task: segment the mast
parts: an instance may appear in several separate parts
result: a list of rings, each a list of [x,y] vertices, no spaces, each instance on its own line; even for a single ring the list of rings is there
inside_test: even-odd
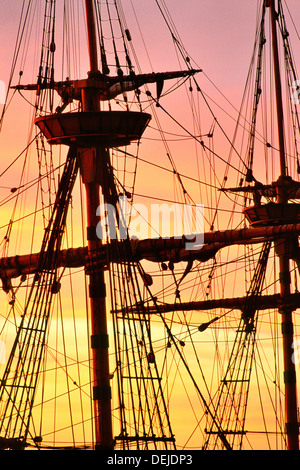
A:
[[[280,168],[280,176],[283,177],[287,176],[287,171],[286,167],[285,154],[284,129],[284,120],[282,100],[282,91],[280,71],[279,62],[278,47],[277,32],[277,14],[275,10],[275,1],[271,0],[270,3],[271,23],[272,35],[272,42],[273,60],[274,66],[275,88],[276,97],[277,115],[278,136],[279,142]],[[277,202],[286,202],[285,198],[280,198]]]
[[[111,405],[111,392],[109,376],[108,342],[105,289],[104,270],[99,269],[90,271],[89,278],[89,292],[91,315],[91,343],[93,362],[93,394],[95,429],[95,449],[113,449]],[[100,179],[95,168],[95,163],[96,148],[92,146],[77,150],[80,161],[81,174],[86,193],[87,221],[87,239],[89,256],[101,247],[102,241],[96,236],[96,227],[100,218],[96,215],[97,209],[100,204]],[[90,66],[90,75],[98,72],[98,66],[95,23],[92,0],[85,0]],[[99,110],[97,98],[97,91],[90,87],[82,90],[82,96],[83,112],[94,112]],[[105,151],[103,147],[100,152],[99,159]]]
[[[96,228],[100,226],[100,217],[97,210],[100,204],[100,189],[105,203],[117,204],[116,189],[111,175],[110,148],[128,145],[133,141],[139,141],[151,118],[148,113],[126,109],[125,111],[105,110],[100,109],[100,101],[108,101],[124,91],[136,90],[145,83],[156,83],[159,98],[164,80],[191,76],[197,71],[192,69],[185,71],[136,75],[133,71],[127,77],[120,73],[115,77],[105,75],[98,70],[97,42],[95,14],[92,0],[85,0],[86,21],[88,34],[88,46],[90,70],[86,79],[53,83],[54,88],[62,98],[62,106],[58,107],[55,113],[36,118],[35,123],[40,129],[49,143],[68,146],[76,149],[76,155],[86,196],[87,224],[87,255],[84,261],[85,269],[89,282],[89,292],[91,323],[91,343],[93,366],[93,388],[95,449],[114,449],[112,425],[111,398],[106,303],[106,289],[104,271],[107,267],[107,247],[97,235]],[[63,112],[73,100],[80,101],[79,111]],[[105,263],[100,263],[97,254],[105,252]],[[154,441],[160,440],[167,442],[163,434],[162,437],[153,436]],[[24,89],[37,89],[36,85],[25,85]],[[145,439],[137,435],[132,439]],[[47,89],[46,83],[42,86]]]
[[[97,48],[96,35],[95,20],[93,4],[93,0],[85,0],[86,17],[87,23],[88,45],[90,65],[90,73],[98,73],[98,59]]]
[[[293,308],[288,304],[287,299],[291,292],[290,287],[289,246],[289,241],[286,237],[277,242],[277,254],[279,258],[280,291],[281,299],[281,303],[280,312],[282,316],[282,326],[283,346],[284,368],[285,400],[287,446],[289,450],[299,450],[299,425],[297,415],[296,373],[291,353],[293,344],[293,323],[292,314]],[[269,0],[268,5],[270,7],[272,36],[273,55],[277,112],[278,135],[279,143],[280,165],[280,176],[278,180],[277,193],[277,204],[287,204],[287,196],[285,190],[284,179],[287,175],[285,159],[284,132],[284,125],[282,101],[281,79],[280,75],[277,38],[277,14],[275,10],[275,0]]]
[[[280,229],[289,224],[297,224],[300,215],[299,204],[289,202],[293,197],[293,191],[298,185],[288,174],[286,161],[283,106],[277,35],[278,13],[275,9],[275,0],[264,0],[263,13],[265,8],[270,8],[270,23],[276,100],[277,124],[279,151],[279,178],[272,184],[273,190],[268,193],[270,187],[257,184],[249,190],[254,193],[254,205],[247,207],[243,211],[254,230],[258,227],[276,226]],[[278,258],[279,270],[280,301],[278,310],[281,316],[281,321],[283,344],[283,349],[285,400],[285,424],[288,450],[299,450],[299,428],[297,408],[296,375],[292,352],[294,338],[292,312],[297,308],[295,304],[289,302],[291,292],[290,259],[297,261],[297,254],[294,258],[294,249],[298,250],[298,237],[290,236],[285,232],[274,241],[275,252]],[[261,195],[276,197],[276,204],[272,201],[265,204],[260,203]],[[259,186],[263,186],[261,191],[256,192]],[[245,193],[250,189],[244,187]],[[278,9],[281,4],[278,0]],[[233,191],[242,190],[237,188]]]

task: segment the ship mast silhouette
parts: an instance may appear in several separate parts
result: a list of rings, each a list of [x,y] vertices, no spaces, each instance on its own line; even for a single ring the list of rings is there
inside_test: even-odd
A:
[[[293,335],[293,326],[292,313],[294,309],[289,303],[289,297],[291,293],[290,286],[290,253],[291,243],[290,239],[283,237],[276,240],[276,249],[279,260],[280,302],[280,312],[282,316],[282,326],[284,369],[285,397],[286,428],[287,440],[287,446],[289,450],[299,450],[299,426],[297,412],[296,376],[295,365],[292,359]],[[278,50],[277,29],[277,13],[275,10],[275,0],[267,0],[264,5],[270,9],[272,40],[273,62],[274,67],[275,89],[277,112],[277,119],[280,163],[280,175],[278,179],[275,183],[276,191],[276,197],[275,220],[277,214],[280,218],[280,212],[287,209],[288,214],[288,190],[291,186],[292,182],[288,175],[286,165],[286,157],[284,137],[284,121],[282,99],[281,78],[280,74]],[[274,214],[268,213],[268,206],[262,206],[257,212],[259,222],[264,225],[268,225],[273,220]],[[255,221],[257,224],[257,219],[252,219],[249,210],[248,215],[250,223]],[[267,208],[267,217],[263,210]],[[258,212],[261,208],[263,212]]]
[[[288,303],[288,297],[291,293],[290,288],[289,247],[289,240],[285,238],[278,241],[279,272],[280,280],[280,291],[282,303],[281,305],[282,323],[284,366],[286,429],[289,450],[299,450],[299,426],[297,412],[297,400],[295,364],[292,360],[291,350],[293,346],[293,326],[292,313],[293,309]],[[271,0],[267,2],[271,11],[272,37],[276,97],[280,163],[280,176],[277,188],[277,201],[278,205],[287,205],[288,199],[285,187],[290,185],[290,180],[285,181],[287,176],[285,148],[284,143],[284,122],[282,102],[281,82],[278,53],[277,30],[275,6],[275,0]]]
[[[100,101],[112,98],[112,89],[119,85],[119,93],[131,88],[135,89],[142,84],[154,81],[160,84],[162,80],[185,75],[185,73],[155,74],[148,76],[137,76],[132,73],[130,77],[124,77],[120,67],[116,79],[109,79],[99,71],[99,64],[97,51],[96,30],[93,1],[85,0],[86,18],[88,37],[88,46],[90,69],[87,79],[76,82],[76,90],[82,105],[82,112],[67,114],[60,113],[37,119],[36,123],[51,143],[66,144],[74,148],[79,164],[82,181],[86,191],[87,211],[87,228],[88,254],[90,258],[101,249],[102,241],[97,235],[96,229],[101,217],[96,213],[100,203],[100,189],[106,202],[111,202],[110,198],[117,203],[116,192],[110,172],[110,163],[109,148],[121,146],[140,139],[145,128],[150,120],[150,115],[142,112],[122,111],[101,111],[100,106]],[[93,356],[93,390],[95,433],[95,449],[112,449],[114,445],[112,426],[111,397],[110,380],[106,307],[106,289],[104,277],[104,269],[100,265],[99,269],[92,269],[88,272],[91,319],[91,345]],[[68,84],[74,93],[74,83]],[[105,63],[103,67],[105,73]]]

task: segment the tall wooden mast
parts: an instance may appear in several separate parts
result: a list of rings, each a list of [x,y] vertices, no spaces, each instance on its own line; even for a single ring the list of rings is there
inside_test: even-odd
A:
[[[132,71],[127,77],[121,73],[114,77],[101,73],[98,64],[96,24],[93,0],[85,0],[86,19],[90,68],[87,78],[71,81],[53,83],[54,88],[60,95],[64,104],[57,108],[55,113],[38,117],[35,122],[50,143],[59,145],[63,144],[75,148],[83,184],[86,192],[88,257],[89,261],[86,271],[89,281],[89,291],[91,322],[91,343],[93,363],[93,388],[95,443],[95,449],[112,449],[114,445],[112,426],[111,399],[106,304],[106,289],[104,275],[104,266],[93,256],[105,250],[105,246],[97,235],[96,230],[100,223],[100,216],[96,214],[100,203],[100,190],[102,193],[104,202],[110,202],[116,193],[110,173],[110,148],[124,146],[140,139],[151,118],[149,114],[139,111],[117,111],[100,109],[100,103],[109,100],[124,91],[134,90],[146,83],[157,83],[159,91],[164,80],[194,75],[195,70],[162,73],[142,74],[137,75]],[[81,102],[80,111],[62,112],[74,99]],[[37,89],[37,85],[24,85],[22,89]],[[49,88],[45,83],[44,88]]]
[[[285,394],[286,427],[287,441],[288,450],[299,450],[299,427],[297,411],[296,376],[295,365],[292,359],[293,335],[293,328],[292,309],[287,300],[288,296],[291,294],[290,283],[289,249],[290,245],[288,238],[283,238],[277,242],[277,252],[279,259],[280,292],[281,296],[282,331],[283,341],[284,372]],[[281,81],[279,65],[277,34],[277,14],[275,10],[275,0],[269,0],[271,19],[272,39],[274,70],[277,113],[278,135],[280,163],[280,176],[277,187],[277,203],[286,205],[288,201],[284,179],[287,175],[285,156],[284,127]]]
[[[278,13],[275,9],[275,0],[265,0],[264,7],[268,7],[270,11],[270,18],[275,89],[279,153],[279,177],[272,185],[273,189],[269,195],[276,198],[276,205],[273,201],[262,205],[259,199],[254,201],[256,205],[245,208],[244,213],[252,226],[277,226],[281,229],[284,225],[297,223],[300,215],[299,204],[289,203],[289,199],[293,199],[293,192],[299,185],[289,176],[286,161],[284,119],[281,80],[279,61],[277,30]],[[283,344],[284,377],[285,395],[285,410],[287,445],[288,450],[299,450],[299,428],[297,408],[296,373],[295,366],[293,360],[293,344],[294,340],[292,312],[296,307],[288,301],[291,294],[290,260],[293,256],[293,246],[297,246],[298,242],[297,237],[290,236],[284,234],[274,242],[276,255],[278,256],[279,268],[280,300],[279,310],[281,317]],[[266,185],[260,194],[267,196],[268,189]],[[255,186],[250,189],[255,191]]]
[[[103,270],[97,269],[89,273],[89,292],[91,315],[91,342],[93,361],[93,394],[95,429],[95,447],[99,449],[113,449],[113,442],[111,408],[111,393],[109,377],[109,359],[106,308],[106,290]],[[97,149],[93,146],[78,149],[78,153],[82,178],[86,193],[87,219],[87,232],[88,250],[90,256],[101,247],[102,241],[96,236],[96,227],[100,218],[96,215],[97,209],[100,204],[100,194],[101,176],[96,168],[97,164],[96,159]],[[97,50],[95,24],[93,6],[93,0],[85,0],[90,66],[90,75],[97,73],[98,69]],[[82,90],[82,100],[83,112],[95,112],[99,111],[97,96],[97,91],[90,87]],[[101,147],[99,158],[105,152],[105,148]]]

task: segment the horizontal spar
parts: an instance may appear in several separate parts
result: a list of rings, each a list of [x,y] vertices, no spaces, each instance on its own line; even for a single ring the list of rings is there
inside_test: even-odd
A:
[[[87,247],[72,248],[59,251],[57,267],[67,267],[72,268],[85,267],[89,264],[95,265],[98,261],[104,265],[108,258],[110,262],[116,263],[120,262],[146,260],[153,262],[173,261],[174,263],[184,261],[196,260],[205,262],[216,254],[220,249],[231,245],[260,243],[266,240],[273,240],[278,238],[292,236],[297,237],[300,233],[300,224],[285,225],[221,231],[204,233],[203,245],[193,250],[186,249],[186,244],[191,244],[193,240],[189,237],[183,236],[179,238],[164,238],[137,240],[131,240],[129,246],[127,240],[102,245],[101,252],[89,257]],[[3,281],[23,275],[35,273],[38,268],[39,253],[0,258],[0,277]],[[40,266],[39,269],[47,270],[47,266]]]
[[[150,314],[165,313],[177,311],[204,311],[223,308],[225,309],[240,310],[242,311],[249,301],[253,303],[253,299],[246,296],[244,297],[215,299],[200,301],[183,302],[172,304],[168,303],[149,306],[150,305],[139,306],[135,306],[125,309],[125,308],[114,311],[114,313],[125,314],[135,314],[143,312],[143,313]],[[256,297],[256,301],[255,306],[257,310],[280,309],[282,300],[279,294],[273,294],[271,295],[263,295]],[[294,309],[300,306],[300,294],[296,292],[283,300],[286,302]]]
[[[38,269],[43,270],[47,270],[47,266],[39,266],[39,253],[32,253],[34,254],[19,255],[8,257],[4,257],[0,259],[0,277],[2,281],[4,290],[8,292],[11,286],[11,279],[24,275],[36,273]],[[87,253],[87,248],[81,247],[79,248],[74,248],[62,250],[59,252],[59,256],[57,262],[57,267],[67,267],[72,268],[81,267],[85,265]]]
[[[202,70],[189,69],[191,70],[141,74],[134,74],[119,76],[114,77],[99,73],[95,74],[91,77],[85,79],[61,81],[57,82],[50,81],[41,83],[36,83],[24,85],[20,84],[10,87],[18,90],[37,91],[37,95],[43,90],[50,89],[54,89],[62,99],[63,105],[55,110],[60,114],[73,100],[82,101],[82,90],[87,89],[92,89],[97,95],[100,101],[106,101],[116,97],[124,92],[136,90],[147,84],[156,83],[157,91],[157,100],[159,99],[162,92],[164,82],[167,80],[184,78],[192,76]]]

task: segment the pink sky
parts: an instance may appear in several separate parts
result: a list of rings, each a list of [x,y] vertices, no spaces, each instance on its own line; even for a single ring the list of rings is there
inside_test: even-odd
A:
[[[218,0],[213,2],[209,0],[189,0],[185,2],[177,0],[168,0],[166,2],[180,37],[195,67],[200,67],[236,108],[239,108],[251,58],[256,26],[258,5],[261,5],[261,0]],[[144,0],[123,0],[122,4],[125,14],[128,10],[127,22],[143,72],[177,70],[178,61],[169,32],[159,13],[157,6],[154,1]],[[1,36],[0,61],[0,80],[8,83],[11,59],[13,54],[20,13],[20,2],[16,0],[4,0],[1,6],[0,26]],[[27,143],[28,121],[20,110],[20,104],[8,114],[8,119],[0,139],[1,149],[3,157],[0,163],[0,171],[23,150]],[[23,83],[34,81],[37,73],[40,54],[40,38],[33,33],[33,38],[37,37],[36,42],[32,40],[28,46],[31,53],[28,67],[29,73],[26,81],[24,73]],[[179,151],[176,163],[179,171],[194,176],[195,167],[187,164],[186,158],[181,158],[186,152],[177,143],[175,151]],[[206,89],[209,84],[203,75],[199,74],[197,78],[203,90],[219,103],[220,97],[212,87]],[[288,5],[296,26],[300,21],[300,14],[297,0],[289,0]],[[296,61],[300,53],[299,39],[295,33],[294,28],[290,27]],[[134,5],[144,40],[147,45],[147,55],[141,41],[132,10],[132,5]],[[160,180],[153,178],[145,182],[145,193],[153,186],[153,181],[162,190],[163,186]],[[182,113],[185,108],[178,106],[178,102],[173,100],[168,105],[171,111]],[[153,152],[149,157],[168,167],[168,161],[160,159],[160,154]],[[89,65],[82,59],[81,78],[85,78]],[[21,104],[27,112],[33,109],[20,97],[15,102]],[[32,2],[38,6],[42,23],[44,2]],[[212,122],[212,116],[204,124],[203,132],[208,132]],[[13,84],[17,83],[19,70],[24,66],[17,64]],[[222,123],[234,125],[234,121],[230,121],[223,114]],[[58,64],[56,80],[65,79],[60,75],[61,68]],[[221,147],[225,159],[228,151]],[[85,43],[80,44],[85,56]],[[286,21],[290,24],[289,14],[286,12]],[[32,69],[32,61],[35,56],[36,64]],[[64,3],[58,1],[57,9]],[[59,19],[58,17],[57,34],[59,34]],[[148,53],[151,63],[147,60]],[[13,142],[14,149],[10,148]],[[36,47],[36,53],[32,52]],[[6,184],[2,179],[2,185]]]
[[[238,108],[240,103],[251,57],[257,17],[257,4],[262,2],[253,0],[165,0],[183,43],[191,57],[195,62]],[[173,47],[169,53],[171,42],[165,25],[159,18],[154,0],[132,0],[140,19],[140,26],[143,33],[153,68],[157,71],[164,71],[175,70],[179,67]],[[8,83],[11,62],[19,19],[20,0],[2,0],[1,4],[0,27],[1,42],[0,53],[0,80]],[[15,152],[5,153],[5,159],[0,160],[0,171],[26,146],[27,120],[23,127],[18,127],[18,136],[23,132],[24,138],[14,141],[17,118],[24,117],[19,115],[10,116],[9,138],[5,142],[5,146],[15,141],[16,147]],[[300,25],[300,17],[299,0],[288,0],[288,6],[296,25]],[[130,6],[131,0],[122,0],[124,12],[128,6],[130,11],[128,23],[133,39],[138,36],[133,19]],[[136,45],[144,73],[152,70],[145,56],[142,44]],[[296,59],[300,57],[300,41],[294,31],[290,29],[291,37],[295,39],[294,44],[294,52]],[[154,182],[147,173],[147,183],[153,187]],[[178,161],[187,173],[186,161]],[[17,68],[13,83],[17,83],[19,68]],[[3,147],[0,140],[1,155],[3,159]],[[154,181],[158,186],[160,181]],[[290,22],[287,13],[287,21]],[[39,0],[39,4],[44,3]]]
[[[226,88],[231,84],[235,86],[245,79],[251,54],[256,22],[257,1],[251,0],[219,0],[215,1],[207,0],[189,0],[185,2],[177,0],[168,0],[166,3],[182,40],[187,50],[202,69],[218,84]],[[157,8],[154,1],[143,0],[133,2],[140,19],[141,28],[145,37],[153,64],[162,69],[172,67],[174,59],[164,47],[166,35],[163,31],[163,23],[158,23]],[[22,1],[16,0],[2,0],[1,5],[0,27],[1,35],[0,62],[1,66],[0,79],[7,81],[9,68],[14,46]],[[298,0],[289,0],[287,3],[296,25],[299,24],[300,13]],[[131,10],[129,0],[124,0],[122,3],[125,13],[127,8]]]
[[[195,67],[199,67],[227,97],[235,107],[239,108],[251,58],[256,26],[258,5],[261,5],[261,1],[247,0],[189,0],[185,2],[177,0],[167,0],[166,2],[180,37]],[[123,0],[122,5],[125,13],[129,12],[127,22],[143,72],[177,70],[178,60],[167,28],[159,13],[156,2],[147,0]],[[13,54],[21,6],[19,0],[3,0],[1,4],[0,29],[1,33],[0,64],[0,79],[8,84],[11,60]],[[18,125],[18,140],[15,133],[17,119],[24,118],[17,107],[17,112],[11,114],[5,129],[8,133],[0,137],[0,143],[4,138],[5,149],[14,142],[16,146],[15,154],[11,149],[0,165],[0,170],[27,145],[26,139],[28,122]],[[30,59],[35,57],[36,65],[32,70],[32,61],[27,65],[30,72],[27,81],[33,81],[37,75],[39,56],[39,43],[40,39],[36,39],[37,45],[32,39],[28,48],[33,51],[36,46],[36,53],[32,52]],[[299,0],[289,0],[288,6],[296,25],[300,23]],[[131,5],[134,5],[151,63],[149,63],[132,12]],[[299,38],[295,33],[294,29],[291,25],[289,30],[293,43],[296,61],[300,54]],[[199,84],[216,101],[221,97],[211,94],[217,92],[211,88],[207,91],[207,82],[199,73]],[[188,171],[186,162],[179,157],[177,161],[180,171]],[[89,67],[82,58],[83,63],[80,78],[84,78]],[[24,66],[17,64],[13,83],[17,83],[19,70]],[[44,2],[35,2],[42,18]],[[58,64],[56,79],[65,79],[60,75],[61,68]],[[207,133],[211,119],[205,124]],[[286,18],[290,26],[290,19],[287,11]],[[30,109],[24,100],[21,104]],[[59,34],[59,18],[56,32]],[[85,45],[81,43],[81,49],[85,50]],[[58,10],[62,3],[57,1]],[[27,83],[24,75],[23,83]],[[178,106],[176,102],[172,106]]]
[[[178,0],[166,1],[179,35],[190,57],[195,61],[195,65],[203,70],[218,88],[238,107],[241,99],[251,57],[257,18],[257,6],[262,1],[246,0],[219,0],[215,1],[207,0],[190,0],[183,2]],[[125,13],[129,12],[127,20],[143,72],[156,71],[166,71],[173,70],[178,67],[178,63],[169,33],[154,1],[144,0],[135,1],[129,0],[123,0],[122,4]],[[0,79],[7,85],[9,78],[11,64],[15,43],[22,1],[16,0],[2,0],[1,5],[0,26],[1,36],[0,59]],[[132,13],[131,3],[133,4],[140,22],[140,28],[143,34],[151,62],[151,66],[146,57],[145,51],[140,39]],[[296,25],[299,24],[300,16],[299,4],[298,0],[288,0],[288,6]],[[299,39],[291,26],[290,32],[293,43],[296,60],[300,53]],[[39,51],[37,46],[36,53],[36,71],[31,69],[32,76],[27,80],[34,79],[37,73],[39,57]],[[20,65],[17,65],[13,83],[17,82]],[[38,2],[41,18],[43,13],[43,2]],[[82,79],[86,72],[86,65],[82,70]],[[289,25],[290,21],[288,12],[286,16]],[[63,2],[57,2],[58,8]],[[29,44],[33,51],[34,44]],[[57,79],[65,78],[57,75]],[[58,75],[61,68],[58,66]]]

